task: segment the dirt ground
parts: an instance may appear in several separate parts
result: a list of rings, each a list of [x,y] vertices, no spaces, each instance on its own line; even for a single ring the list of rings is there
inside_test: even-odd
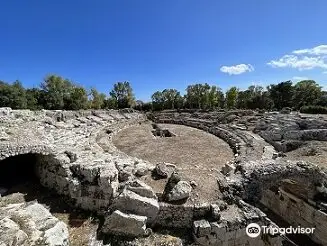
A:
[[[144,124],[132,126],[121,131],[112,139],[117,148],[131,156],[137,157],[149,161],[154,164],[161,162],[170,163],[176,165],[177,169],[183,180],[190,181],[194,181],[197,185],[188,201],[202,202],[207,201],[213,201],[219,198],[219,192],[217,184],[217,178],[222,175],[220,171],[227,161],[233,160],[233,153],[228,144],[222,140],[213,135],[197,129],[181,125],[159,124],[158,126],[163,129],[167,129],[177,136],[171,137],[156,137],[152,134],[153,126],[149,123],[142,123]],[[145,182],[152,186],[157,193],[162,193],[167,179],[155,180],[149,175],[142,177]]]
[[[315,165],[316,165],[327,168],[327,161],[326,163],[327,158],[327,142],[323,141],[307,141],[305,145],[295,150],[286,153],[286,158],[290,160],[295,160],[299,161],[301,160],[309,162]]]

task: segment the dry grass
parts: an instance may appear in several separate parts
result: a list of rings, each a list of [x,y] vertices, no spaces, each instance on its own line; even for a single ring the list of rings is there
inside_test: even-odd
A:
[[[72,246],[85,246],[89,245],[90,237],[92,235],[96,232],[98,225],[99,224],[90,217],[80,216],[82,218],[75,218],[74,217],[73,222],[68,213],[54,213],[53,215],[68,225],[70,244]]]
[[[198,184],[189,200],[194,201],[202,201],[215,200],[218,198],[219,192],[216,179],[221,175],[220,171],[222,166],[228,161],[233,160],[233,153],[227,143],[213,135],[197,129],[180,125],[158,124],[163,129],[168,129],[178,136],[174,137],[162,138],[153,136],[152,131],[153,129],[150,123],[144,123],[144,124],[133,126],[125,129],[118,133],[113,139],[114,143],[117,148],[130,155],[149,161],[153,163],[164,162],[172,163],[176,165],[179,172],[184,180],[190,181],[194,181]],[[163,191],[166,180],[154,180],[150,175],[143,177],[143,180],[152,186],[157,193]]]

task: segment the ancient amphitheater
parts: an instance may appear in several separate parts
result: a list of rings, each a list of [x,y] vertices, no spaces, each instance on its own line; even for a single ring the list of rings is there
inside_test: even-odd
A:
[[[324,168],[327,155],[327,119],[317,116],[246,111],[213,112],[167,111],[145,114],[133,110],[73,111],[34,111],[0,108],[0,245],[114,245],[256,245],[327,245],[327,174]],[[257,237],[248,237],[245,227],[251,223],[274,228],[289,226],[315,228],[313,233],[302,235],[271,233],[262,233]]]

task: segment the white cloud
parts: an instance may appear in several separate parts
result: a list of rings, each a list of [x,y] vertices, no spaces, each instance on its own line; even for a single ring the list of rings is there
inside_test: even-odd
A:
[[[224,73],[228,73],[230,75],[238,75],[243,73],[248,72],[254,71],[254,67],[250,64],[237,64],[239,65],[229,66],[222,66],[220,69],[220,71]]]
[[[291,79],[296,82],[304,80],[308,80],[310,78],[307,77],[295,76]]]
[[[267,64],[274,68],[287,68],[287,67],[296,69],[300,70],[309,70],[313,69],[318,68],[325,70],[327,70],[327,45],[320,45],[315,47],[307,49],[296,50],[291,52],[291,54],[287,54],[276,60],[272,60],[269,62]]]
[[[327,74],[327,71],[325,71],[321,73],[326,74]]]
[[[320,45],[313,48],[309,49],[302,49],[293,51],[292,53],[295,54],[302,55],[300,54],[317,55],[327,55],[327,45]]]
[[[294,55],[284,55],[284,56],[277,60],[273,60],[268,63],[267,64],[275,68],[282,68],[289,67],[297,69],[301,71],[302,70],[308,70],[312,69],[317,68],[327,69],[327,61],[324,57],[316,56],[318,57],[308,56],[302,56],[302,57]]]

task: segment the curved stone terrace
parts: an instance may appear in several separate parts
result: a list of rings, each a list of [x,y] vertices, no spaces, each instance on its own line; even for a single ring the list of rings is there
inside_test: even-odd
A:
[[[157,243],[172,243],[169,245],[281,245],[286,239],[277,234],[253,239],[246,236],[245,227],[250,222],[272,226],[278,226],[267,216],[268,212],[283,216],[289,225],[303,224],[316,227],[315,233],[305,240],[325,244],[327,240],[324,234],[325,208],[327,177],[324,168],[296,159],[293,153],[288,159],[287,154],[305,147],[300,141],[325,141],[325,121],[294,116],[291,122],[281,115],[260,114],[250,111],[211,113],[163,112],[147,115],[133,110],[67,111],[35,111],[0,108],[0,158],[2,166],[0,177],[0,219],[2,223],[0,241],[9,244],[20,240],[21,245],[92,245],[115,245],[133,242],[137,245],[153,245]],[[36,197],[37,201],[29,202],[12,199],[19,191],[19,185],[28,177],[33,177],[43,186],[63,198],[74,208],[92,212],[100,221],[98,229],[88,231],[87,241],[75,243],[73,226],[63,223],[49,213],[45,205]],[[293,200],[294,210],[301,210],[304,215],[300,222],[292,213],[285,217],[285,209]],[[189,237],[181,239],[162,232],[168,230],[168,234],[176,235],[176,227],[181,232],[186,230]],[[262,212],[261,205],[267,213]]]

